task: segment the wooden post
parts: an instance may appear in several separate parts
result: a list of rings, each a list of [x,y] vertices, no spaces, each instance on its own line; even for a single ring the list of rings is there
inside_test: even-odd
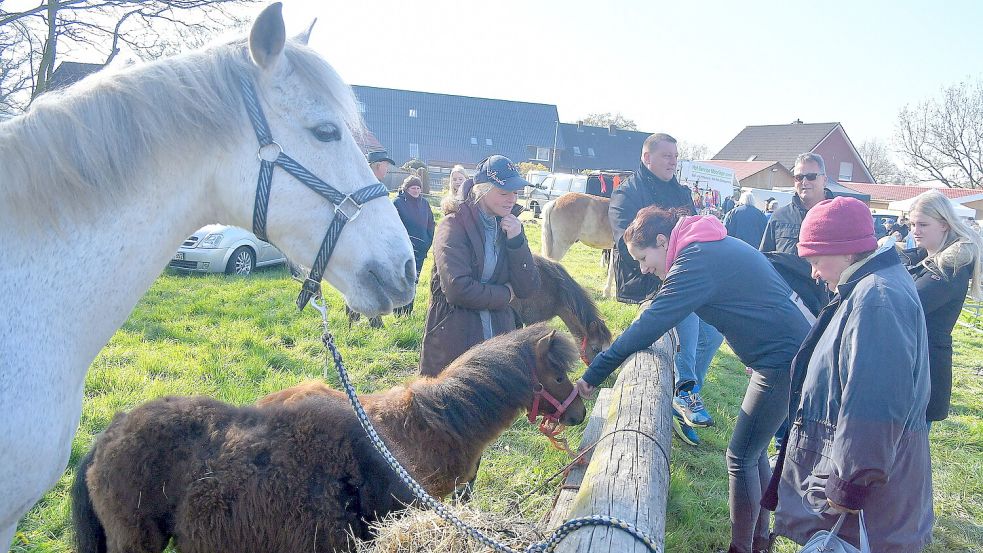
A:
[[[636,353],[625,361],[613,390],[607,418],[601,436],[613,432],[598,444],[569,513],[554,513],[550,520],[559,522],[566,519],[597,514],[610,516],[627,521],[654,539],[660,552],[664,550],[665,516],[669,484],[669,459],[671,436],[671,404],[673,385],[673,367],[676,341],[666,334],[649,349]],[[591,552],[618,553],[647,552],[648,548],[623,531],[604,526],[593,526],[577,530],[564,539],[556,548],[557,553]]]

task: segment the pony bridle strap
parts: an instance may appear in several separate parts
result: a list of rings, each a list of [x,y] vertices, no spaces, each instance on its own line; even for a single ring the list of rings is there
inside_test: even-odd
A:
[[[298,309],[303,309],[311,298],[320,294],[320,283],[325,269],[346,223],[357,218],[364,203],[374,199],[388,197],[388,189],[381,183],[371,184],[346,195],[316,176],[283,152],[282,147],[274,141],[268,124],[258,99],[252,79],[243,74],[240,78],[243,101],[259,143],[257,156],[261,162],[255,199],[253,218],[253,233],[262,240],[267,241],[266,225],[274,166],[278,166],[334,205],[335,209],[334,215],[307,277],[304,281],[297,300]]]
[[[579,395],[576,386],[562,403],[545,389],[536,371],[535,365],[531,365],[531,375],[534,395],[532,406],[528,413],[527,418],[530,423],[535,424],[538,417],[542,416],[544,420],[540,426],[540,430],[549,436],[554,436],[561,431],[556,428],[559,422],[560,418],[571,404]],[[552,413],[539,413],[539,405],[543,399],[555,408]],[[552,423],[552,428],[547,428],[547,423]]]

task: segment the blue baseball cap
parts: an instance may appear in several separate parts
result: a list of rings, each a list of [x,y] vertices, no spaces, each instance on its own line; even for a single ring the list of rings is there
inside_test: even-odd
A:
[[[499,188],[512,192],[516,192],[529,185],[527,181],[523,179],[514,164],[506,157],[499,155],[493,155],[480,162],[477,166],[474,181],[475,184],[490,183]]]

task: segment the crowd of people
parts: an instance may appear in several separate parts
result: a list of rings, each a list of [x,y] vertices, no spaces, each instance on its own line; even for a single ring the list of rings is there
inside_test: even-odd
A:
[[[609,217],[616,245],[612,252],[618,301],[640,305],[641,315],[604,351],[598,354],[575,386],[588,398],[625,359],[674,329],[678,337],[673,412],[674,434],[692,447],[701,443],[696,430],[714,423],[701,394],[713,356],[724,340],[749,371],[749,381],[726,453],[731,531],[730,553],[768,552],[776,533],[803,544],[817,531],[830,529],[841,514],[863,512],[872,551],[916,552],[930,542],[934,519],[928,434],[932,423],[948,416],[952,381],[952,331],[967,294],[980,298],[983,240],[936,190],[918,196],[907,218],[890,223],[884,234],[901,238],[878,242],[870,209],[860,200],[830,194],[823,157],[811,152],[799,155],[794,164],[795,193],[790,203],[776,209],[771,197],[762,213],[750,191],[724,204],[725,220],[698,213],[691,193],[675,177],[678,152],[675,138],[655,133],[643,143],[639,168],[611,195]],[[479,163],[471,179],[460,165],[454,168],[441,208],[444,216],[437,226],[414,177],[407,178],[395,203],[413,241],[418,271],[433,244],[434,262],[420,364],[420,373],[435,376],[452,360],[477,343],[516,328],[509,300],[535,294],[541,284],[523,228],[513,209],[520,189],[527,184],[509,159],[494,155]],[[848,541],[859,544],[859,517],[847,516],[839,534]],[[773,438],[778,454],[769,459],[769,446]]]

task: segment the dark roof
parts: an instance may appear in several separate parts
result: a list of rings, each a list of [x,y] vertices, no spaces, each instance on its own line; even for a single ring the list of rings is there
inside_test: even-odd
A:
[[[560,123],[563,150],[560,155],[559,164],[576,172],[587,169],[635,170],[639,165],[642,146],[645,140],[651,133],[618,129],[611,134],[608,127],[599,127],[565,123]]]
[[[363,86],[352,86],[354,91],[363,108],[363,117],[367,126],[400,165],[411,158],[410,144],[418,144],[420,161],[474,165],[491,154],[503,154],[517,163],[535,156],[535,147],[553,148],[558,111],[555,105],[451,95]],[[410,110],[415,110],[415,117],[410,117]],[[557,137],[557,147],[563,146]],[[478,143],[472,144],[472,137]]]
[[[49,79],[48,89],[51,90],[66,87],[97,71],[103,67],[104,64],[75,62],[61,62],[52,74],[50,81]]]
[[[799,154],[811,151],[840,124],[833,122],[831,123],[797,123],[782,125],[747,126],[719,152],[712,158],[716,160],[752,161],[763,160],[776,160],[786,167],[793,167],[795,159]]]

